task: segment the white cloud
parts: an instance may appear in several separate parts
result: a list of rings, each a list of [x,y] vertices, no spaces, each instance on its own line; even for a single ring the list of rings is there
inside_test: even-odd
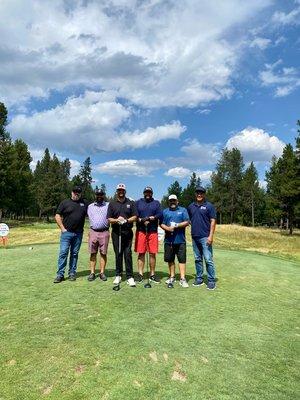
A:
[[[254,162],[260,161],[261,162],[265,162],[270,161],[273,155],[280,156],[285,145],[286,144],[275,136],[271,136],[266,132],[262,129],[257,128],[253,127],[249,127],[236,134],[227,141],[226,146],[228,149],[237,148],[241,151],[245,162],[253,161]]]
[[[186,154],[185,155],[187,159],[193,162],[193,164],[200,165],[210,165],[215,164],[218,159],[220,154],[220,150],[218,144],[213,144],[201,143],[196,139],[192,139],[188,141],[187,140],[185,145],[181,147],[181,151]]]
[[[275,87],[275,97],[281,97],[286,96],[295,90],[300,86],[300,77],[299,72],[296,68],[290,67],[284,67],[280,69],[278,67],[282,64],[282,60],[278,60],[275,64],[265,64],[266,69],[260,72],[259,75],[263,86],[269,87]]]
[[[272,42],[271,40],[266,38],[261,37],[257,37],[250,43],[250,47],[252,48],[257,47],[262,50],[265,50]]]
[[[99,164],[94,167],[94,170],[102,174],[106,174],[114,176],[131,176],[133,175],[139,177],[151,176],[152,172],[161,168],[166,164],[162,161],[157,159],[144,160],[126,159],[120,159],[118,160],[108,161],[104,163]]]
[[[196,111],[198,114],[202,114],[206,115],[210,114],[211,110],[212,109],[200,109]]]
[[[164,175],[176,178],[183,178],[187,177],[191,175],[192,171],[186,168],[182,167],[176,167],[172,168],[168,169],[169,170],[165,172]]]
[[[122,105],[116,98],[116,92],[112,91],[99,92],[87,91],[82,95],[78,97],[71,97],[63,104],[52,109],[28,115],[17,115],[11,122],[8,129],[14,137],[21,137],[34,146],[44,149],[50,142],[56,151],[71,152],[76,154],[93,153],[100,151],[121,151],[125,149],[134,149],[147,147],[167,139],[178,139],[186,128],[177,121],[153,128],[149,127],[143,131],[121,132],[121,125],[129,119],[132,114],[131,107]]]
[[[117,90],[119,95],[138,105],[148,107],[171,106],[193,106],[230,97],[234,90],[231,81],[242,51],[236,38],[230,39],[227,34],[238,25],[244,26],[265,7],[270,4],[272,0],[253,0],[249,3],[238,0],[217,0],[210,2],[205,0],[157,1],[126,1],[114,0],[92,1],[71,1],[49,0],[39,1],[5,0],[0,2],[0,14],[5,24],[0,24],[0,35],[3,44],[0,48],[0,90],[3,100],[8,104],[19,103],[33,96],[48,97],[50,89],[62,90],[79,85],[94,89]]]
[[[277,11],[273,14],[272,18],[272,22],[279,25],[295,25],[299,24],[300,11],[300,7],[297,7],[288,13]]]
[[[200,178],[202,182],[208,182],[210,179],[213,171],[209,170],[198,170],[195,172],[197,176],[198,177]]]

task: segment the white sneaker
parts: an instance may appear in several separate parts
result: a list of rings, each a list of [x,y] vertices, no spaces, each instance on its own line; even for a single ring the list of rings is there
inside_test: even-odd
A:
[[[169,277],[165,282],[167,284],[171,283],[175,283],[176,281],[175,277],[171,277],[173,278]]]
[[[180,279],[180,285],[184,288],[188,288],[189,286],[189,285],[185,278],[184,279]]]
[[[120,284],[121,280],[121,276],[116,276],[113,282],[113,284],[117,285]]]
[[[131,287],[136,287],[136,284],[133,278],[130,278],[127,280],[127,284]]]

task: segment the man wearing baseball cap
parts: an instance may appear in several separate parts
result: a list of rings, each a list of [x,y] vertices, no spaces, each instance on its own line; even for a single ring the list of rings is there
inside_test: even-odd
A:
[[[71,198],[61,202],[56,211],[55,220],[61,231],[60,244],[60,248],[58,260],[58,266],[57,275],[53,283],[59,283],[64,281],[64,274],[68,256],[70,252],[69,263],[69,269],[68,273],[70,281],[76,281],[76,273],[79,249],[81,245],[85,220],[88,205],[86,201],[82,199],[82,187],[76,186],[72,188]]]
[[[204,283],[203,278],[203,256],[205,260],[208,280],[207,289],[214,290],[216,286],[215,268],[213,258],[213,251],[212,246],[216,223],[216,211],[213,205],[206,200],[206,190],[201,185],[195,189],[195,202],[194,202],[188,206],[188,212],[191,222],[191,230],[193,246],[193,250],[195,259],[196,279],[192,286],[200,286]]]
[[[107,217],[109,222],[112,226],[112,231],[111,235],[115,254],[116,266],[116,277],[113,284],[119,284],[121,281],[123,269],[123,258],[124,258],[126,269],[126,274],[127,282],[130,287],[135,287],[135,282],[133,278],[132,251],[131,247],[132,247],[133,234],[132,227],[137,218],[137,214],[135,202],[126,197],[126,188],[125,184],[121,183],[116,186],[116,200],[109,203]]]
[[[189,224],[189,217],[186,208],[178,206],[178,200],[176,194],[172,194],[168,197],[169,203],[169,207],[163,210],[163,215],[161,228],[165,230],[164,251],[164,261],[168,263],[170,275],[166,282],[169,287],[173,287],[175,280],[175,256],[177,256],[180,273],[180,285],[185,288],[189,287],[185,277],[186,267],[186,248],[185,229]]]
[[[109,240],[109,223],[107,218],[108,202],[105,201],[105,192],[101,189],[95,189],[94,193],[95,195],[95,202],[91,203],[88,207],[87,213],[89,218],[90,226],[89,236],[88,240],[88,244],[90,256],[90,268],[91,272],[87,280],[92,281],[96,279],[95,271],[97,255],[99,249],[100,261],[100,271],[99,278],[103,281],[107,281],[107,277],[105,275],[105,269],[107,261],[107,251]]]
[[[138,254],[138,269],[137,282],[142,282],[145,263],[145,256],[146,252],[149,252],[150,274],[149,280],[155,283],[160,283],[159,278],[155,275],[156,255],[158,252],[158,223],[162,216],[161,203],[153,198],[153,192],[152,187],[148,186],[144,188],[143,195],[145,196],[137,201],[136,200],[137,216],[135,246],[135,250]]]

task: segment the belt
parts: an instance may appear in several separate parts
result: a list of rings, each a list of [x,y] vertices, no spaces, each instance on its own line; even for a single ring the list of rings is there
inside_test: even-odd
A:
[[[92,230],[96,232],[102,232],[109,231],[109,230],[108,226],[107,228],[98,229],[90,228]]]

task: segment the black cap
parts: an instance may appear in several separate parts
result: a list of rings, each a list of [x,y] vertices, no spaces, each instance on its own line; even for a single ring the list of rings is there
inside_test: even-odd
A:
[[[196,186],[195,193],[198,192],[206,193],[206,189],[204,187],[200,186],[198,186],[197,188]]]
[[[80,194],[82,193],[82,188],[79,186],[74,186],[72,190],[72,192]]]
[[[103,189],[96,189],[95,188],[94,193],[96,196],[99,195],[105,195],[105,193]]]
[[[153,193],[153,189],[149,186],[147,186],[146,188],[145,186],[143,193],[148,192],[149,192]]]

